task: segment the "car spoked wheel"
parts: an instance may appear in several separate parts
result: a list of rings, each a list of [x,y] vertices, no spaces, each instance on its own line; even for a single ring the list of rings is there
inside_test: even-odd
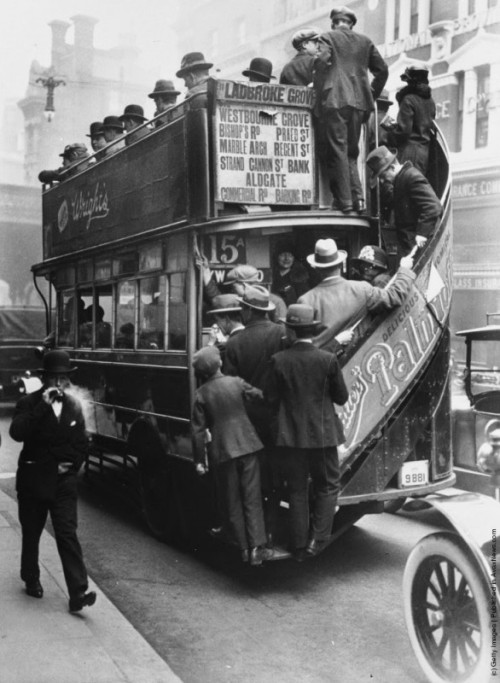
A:
[[[486,583],[475,560],[461,545],[459,539],[452,534],[439,533],[424,537],[411,552],[405,569],[403,582],[405,617],[411,644],[421,667],[432,683],[482,683],[490,680],[489,651],[489,635],[490,631],[488,593]]]

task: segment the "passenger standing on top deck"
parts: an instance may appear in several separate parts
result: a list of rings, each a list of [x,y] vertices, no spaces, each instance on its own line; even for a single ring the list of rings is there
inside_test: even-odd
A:
[[[370,113],[373,109],[373,100],[378,98],[388,78],[388,67],[376,47],[368,37],[351,31],[357,20],[355,14],[345,6],[331,10],[332,30],[321,35],[319,41],[319,54],[316,60],[316,76],[315,80],[318,141],[319,152],[323,152],[329,175],[330,186],[334,199],[333,207],[347,214],[354,209],[359,213],[365,213],[365,200],[357,166],[361,125],[367,121]],[[367,74],[368,69],[374,77],[370,85]]]
[[[257,57],[252,59],[250,63],[249,68],[243,71],[241,75],[248,77],[249,82],[267,83],[276,78],[272,75],[273,65],[269,60],[264,58]]]
[[[139,127],[147,120],[144,114],[144,110],[140,105],[130,104],[125,107],[124,112],[119,118],[122,122],[126,133],[125,144],[129,145],[146,136],[152,131],[147,126]]]
[[[148,97],[153,99],[156,106],[155,117],[161,113],[169,110],[175,106],[180,91],[176,90],[172,81],[161,79],[156,82],[153,92],[149,93]],[[156,128],[165,124],[167,116],[166,118],[161,116],[154,121],[154,127]]]
[[[383,288],[390,283],[391,277],[389,271],[387,254],[382,248],[375,245],[365,245],[361,250],[357,258],[352,258],[352,263],[359,273],[361,279],[376,287]]]
[[[90,124],[90,133],[85,135],[89,137],[96,161],[100,160],[103,156],[103,152],[100,151],[107,145],[106,140],[104,136],[103,124],[99,120]]]
[[[198,99],[197,106],[202,107],[206,107],[207,101],[207,91],[209,75],[209,71],[213,64],[205,61],[204,55],[200,52],[193,52],[185,54],[181,61],[181,67],[176,73],[176,77],[183,79],[187,89],[185,99],[187,100],[197,95],[204,94],[205,96]]]
[[[390,207],[394,212],[394,220],[399,254],[403,256],[410,253],[416,244],[420,248],[424,246],[433,233],[437,223],[442,214],[442,206],[440,201],[427,179],[408,161],[402,165],[397,161],[396,154],[388,150],[385,146],[381,146],[371,152],[367,158],[367,164],[372,173],[370,182],[373,187],[378,177],[383,185],[383,194],[390,199]]]
[[[60,182],[88,168],[91,161],[87,148],[83,143],[74,143],[65,146],[63,153],[60,154],[63,160],[60,168],[53,170],[43,170],[39,173],[38,180],[43,183]]]
[[[327,328],[322,334],[325,341],[361,320],[369,313],[375,314],[393,309],[402,304],[416,275],[411,271],[413,261],[410,257],[402,258],[394,280],[385,290],[362,281],[348,280],[342,277],[342,267],[347,257],[347,252],[338,249],[334,239],[321,239],[316,242],[315,252],[307,257],[309,264],[319,272],[322,279],[318,285],[299,298],[299,303],[310,305]]]
[[[125,147],[124,128],[120,118],[116,116],[106,116],[103,121],[103,126],[104,136],[108,146],[103,151],[106,156],[112,155]],[[110,145],[111,141],[115,144]]]
[[[206,429],[210,430],[211,440],[208,450],[209,466],[214,469],[218,490],[224,497],[224,503],[219,508],[224,511],[235,540],[241,551],[242,560],[256,567],[272,557],[273,551],[264,547],[267,542],[262,504],[259,456],[263,446],[248,417],[244,402],[262,398],[262,392],[256,389],[239,377],[229,377],[221,373],[221,359],[217,347],[204,347],[193,356],[193,367],[204,382],[196,392],[192,415],[192,429],[194,456],[197,472],[204,475],[206,468],[205,463]]]
[[[266,395],[277,416],[277,452],[288,484],[290,511],[292,550],[299,561],[309,556],[315,556],[323,550],[332,533],[332,527],[338,495],[340,474],[337,446],[345,441],[341,424],[335,413],[334,403],[342,405],[348,400],[348,392],[335,355],[315,347],[311,341],[320,322],[314,319],[314,311],[310,306],[303,304],[292,304],[288,310],[285,323],[288,337],[292,344],[288,349],[276,353],[271,360],[271,369]],[[311,524],[309,530],[309,475],[311,476],[314,495]]]
[[[292,37],[292,45],[297,50],[297,54],[284,66],[280,76],[280,84],[302,86],[307,86],[312,85],[314,76],[315,58],[318,53],[318,49],[319,31],[314,28],[305,28],[296,32]]]

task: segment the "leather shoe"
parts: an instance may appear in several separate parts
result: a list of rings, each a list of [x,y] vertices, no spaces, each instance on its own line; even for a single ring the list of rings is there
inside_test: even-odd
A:
[[[358,200],[354,200],[353,207],[354,211],[359,214],[362,215],[366,215],[366,205],[364,200],[362,199],[356,199]]]
[[[30,596],[36,598],[43,598],[43,588],[39,580],[34,580],[36,581],[26,582],[26,593]]]
[[[91,606],[95,604],[96,600],[96,593],[93,591],[88,592],[69,599],[69,612],[76,612],[81,611],[83,607],[87,606]]]
[[[319,554],[324,550],[326,546],[326,542],[315,539],[311,539],[308,544],[306,548],[305,552],[308,557],[313,557]]]
[[[268,561],[273,557],[274,553],[273,549],[265,548],[255,547],[250,549],[250,566],[261,566],[264,561]]]

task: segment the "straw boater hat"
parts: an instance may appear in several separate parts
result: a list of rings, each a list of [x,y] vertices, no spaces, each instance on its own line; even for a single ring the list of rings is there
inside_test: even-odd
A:
[[[220,352],[217,346],[213,345],[204,347],[194,354],[192,364],[195,370],[200,374],[205,376],[209,376],[215,373],[221,366],[221,359]]]
[[[316,327],[322,323],[314,317],[314,309],[310,306],[306,304],[291,304],[289,307],[285,318],[280,320],[288,327],[297,328]]]
[[[340,18],[345,18],[350,21],[353,27],[357,22],[356,16],[352,10],[345,6],[339,6],[341,7],[331,9],[330,18],[332,20]]]
[[[181,61],[181,68],[176,72],[176,76],[179,78],[183,77],[184,74],[190,71],[202,69],[210,69],[214,64],[206,62],[203,53],[199,52],[191,52],[184,55]]]
[[[176,90],[174,85],[172,81],[168,80],[160,79],[155,84],[153,92],[149,93],[148,97],[153,99],[158,96],[167,95],[179,95],[180,91]]]
[[[229,293],[227,294],[221,294],[214,297],[212,302],[213,308],[208,311],[208,313],[213,315],[217,314],[221,314],[233,312],[237,312],[241,311],[241,306],[238,297],[234,294]]]
[[[70,366],[70,356],[66,351],[60,350],[50,350],[43,357],[43,367],[38,371],[49,374],[69,374],[73,372],[77,369],[76,366]]]
[[[316,242],[314,254],[308,255],[307,258],[308,263],[314,268],[326,268],[335,266],[344,262],[347,257],[347,252],[343,250],[338,250],[336,242],[333,239],[329,238],[327,239],[320,239]]]
[[[265,287],[255,284],[257,285],[246,285],[243,297],[238,297],[238,301],[245,306],[258,310],[267,312],[275,310],[275,304],[270,301],[270,293]]]
[[[257,58],[252,59],[250,63],[249,68],[243,71],[241,75],[248,77],[253,76],[264,79],[265,79],[268,83],[270,79],[276,79],[272,74],[273,67],[271,61],[265,58],[255,57]]]
[[[123,113],[119,118],[122,122],[126,119],[130,118],[135,119],[142,121],[146,121],[147,120],[144,115],[144,111],[141,105],[131,104],[126,106]]]
[[[292,39],[292,46],[297,50],[299,50],[300,46],[305,42],[312,40],[316,41],[319,39],[320,33],[316,28],[312,27],[308,27],[299,30],[293,34]]]
[[[372,173],[370,180],[370,187],[375,187],[377,178],[396,160],[397,155],[389,150],[386,146],[382,145],[374,149],[367,157],[366,162]]]

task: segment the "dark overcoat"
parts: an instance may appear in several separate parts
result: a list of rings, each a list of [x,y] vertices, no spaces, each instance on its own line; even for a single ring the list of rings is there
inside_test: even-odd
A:
[[[343,405],[347,401],[348,393],[336,356],[326,351],[318,349],[309,342],[297,341],[289,348],[274,355],[271,361],[271,371],[266,394],[270,405],[277,409],[276,438],[276,445],[285,447],[315,449],[336,446],[344,441],[343,431],[333,404]]]
[[[411,161],[425,176],[427,172],[431,138],[435,127],[436,105],[431,96],[431,88],[427,85],[419,84],[416,86],[403,88],[396,96],[399,103],[399,109],[397,117],[397,125],[394,132],[398,149],[398,158],[400,162]]]
[[[394,218],[397,238],[403,254],[409,253],[415,244],[415,234],[421,235],[428,238],[434,230],[437,222],[442,214],[442,205],[430,184],[423,174],[414,167],[411,162],[405,162],[394,180],[392,200],[394,212]]]
[[[280,84],[302,86],[307,86],[313,82],[314,72],[315,57],[306,53],[297,53],[283,68],[280,77]]]

